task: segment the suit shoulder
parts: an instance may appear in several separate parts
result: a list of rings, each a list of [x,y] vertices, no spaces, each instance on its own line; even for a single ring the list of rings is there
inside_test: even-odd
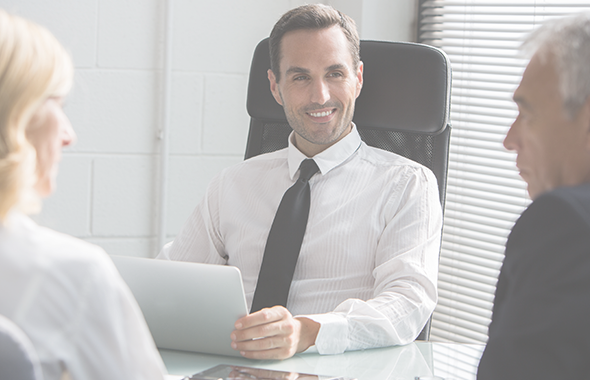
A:
[[[533,201],[517,221],[513,230],[518,230],[527,226],[530,226],[538,231],[545,231],[549,232],[568,228],[572,225],[577,226],[585,226],[585,228],[590,228],[590,185],[583,185],[574,187],[563,187],[543,194]]]
[[[590,211],[585,203],[590,202],[590,186],[583,188],[562,188],[543,194],[533,201],[516,222],[511,232],[506,245],[506,259],[515,254],[522,258],[527,257],[533,261],[538,261],[543,256],[554,257],[557,252],[564,254],[575,254],[587,241],[590,236]]]
[[[552,205],[556,205],[577,215],[586,226],[590,226],[590,183],[576,186],[558,188],[553,191],[543,194],[539,199],[543,204]]]

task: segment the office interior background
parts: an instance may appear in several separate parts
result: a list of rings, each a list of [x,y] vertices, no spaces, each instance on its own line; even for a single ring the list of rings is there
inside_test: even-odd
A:
[[[66,149],[60,166],[57,192],[44,202],[43,211],[34,218],[41,224],[102,246],[109,254],[154,257],[164,242],[172,240],[205,192],[207,184],[220,170],[243,160],[249,122],[245,104],[250,59],[257,43],[268,35],[277,19],[287,10],[310,1],[289,0],[0,0],[0,7],[33,20],[51,30],[72,54],[76,70],[74,89],[66,100],[66,111],[78,136],[78,143]],[[451,122],[453,127],[439,279],[439,303],[433,316],[431,341],[486,342],[496,281],[503,257],[505,240],[515,220],[529,202],[525,184],[519,177],[514,164],[515,155],[502,147],[502,140],[518,111],[510,98],[528,61],[517,52],[522,38],[544,20],[590,8],[590,1],[496,0],[327,0],[315,2],[332,5],[355,19],[362,39],[419,42],[441,47],[451,59],[453,71]]]

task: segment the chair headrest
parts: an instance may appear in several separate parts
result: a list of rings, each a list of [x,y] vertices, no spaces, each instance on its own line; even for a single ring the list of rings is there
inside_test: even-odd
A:
[[[362,91],[356,102],[355,113],[353,120],[358,126],[386,129],[407,130],[419,133],[437,133],[448,125],[451,73],[450,64],[446,55],[439,49],[427,45],[401,42],[368,41],[364,40],[360,42],[361,58],[364,64],[364,82]],[[270,66],[268,38],[261,41],[255,49],[250,72],[247,101],[247,111],[252,118],[279,121],[286,120],[283,108],[275,100],[271,93],[267,73]],[[448,99],[444,103],[441,99]]]

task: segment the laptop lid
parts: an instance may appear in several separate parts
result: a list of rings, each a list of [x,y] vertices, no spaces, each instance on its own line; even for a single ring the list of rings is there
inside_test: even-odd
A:
[[[158,348],[234,356],[240,356],[238,351],[232,350],[230,336],[236,320],[248,314],[241,275],[238,268],[230,266],[194,263],[120,256],[111,256],[121,275],[131,290],[141,309]]]

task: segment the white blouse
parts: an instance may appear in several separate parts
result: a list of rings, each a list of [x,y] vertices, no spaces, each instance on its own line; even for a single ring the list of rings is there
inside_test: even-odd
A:
[[[165,379],[165,367],[153,341],[138,305],[107,254],[98,247],[66,235],[39,226],[24,214],[14,213],[9,216],[6,224],[0,227],[0,313],[15,322],[30,338],[40,359],[45,380],[59,379],[66,373],[74,380],[113,379]]]

